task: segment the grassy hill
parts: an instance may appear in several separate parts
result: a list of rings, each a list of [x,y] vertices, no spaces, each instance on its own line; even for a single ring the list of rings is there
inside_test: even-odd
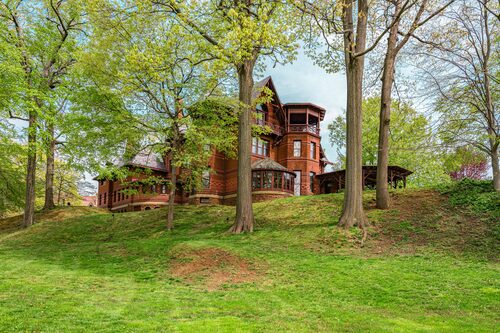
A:
[[[404,332],[493,332],[498,327],[500,299],[498,252],[498,198],[487,193],[489,208],[481,210],[470,203],[450,200],[464,193],[443,190],[446,195],[431,191],[407,191],[393,193],[394,207],[386,212],[374,209],[374,192],[365,192],[365,202],[372,225],[366,245],[361,248],[359,231],[347,233],[335,227],[342,203],[342,194],[291,198],[255,204],[256,230],[252,235],[231,235],[226,232],[234,216],[234,208],[221,206],[177,207],[174,232],[165,232],[164,210],[116,214],[85,208],[66,208],[39,215],[40,222],[28,230],[18,229],[19,218],[0,221],[0,331],[71,332],[76,331],[125,332]]]

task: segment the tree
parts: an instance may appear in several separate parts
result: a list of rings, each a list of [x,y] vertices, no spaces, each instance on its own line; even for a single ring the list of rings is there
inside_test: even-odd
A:
[[[385,58],[384,58],[380,104],[380,112],[377,167],[376,196],[376,206],[380,209],[387,209],[389,205],[388,180],[389,142],[389,135],[391,116],[392,94],[396,65],[396,61],[398,54],[418,28],[422,26],[449,6],[454,0],[449,1],[440,7],[438,3],[431,3],[427,0],[415,1],[410,5],[414,10],[405,10],[406,5],[404,0],[396,0],[388,3],[388,10],[392,9],[391,16],[396,18],[390,28],[386,46]]]
[[[449,169],[444,160],[448,155],[435,137],[431,127],[431,123],[424,115],[419,113],[407,103],[393,101],[391,119],[392,124],[388,142],[389,159],[387,164],[401,166],[414,172],[408,179],[409,186],[418,187],[425,187],[449,181],[448,171]],[[377,165],[380,97],[371,97],[363,101],[363,125],[364,133],[362,141],[362,165]],[[339,154],[340,164],[345,165],[345,133],[346,129],[345,118],[339,117],[329,123],[330,141]]]
[[[81,24],[81,8],[77,0],[60,0],[56,2],[52,0],[36,3],[21,0],[11,1],[5,0],[0,3],[0,20],[2,28],[0,32],[1,51],[5,52],[1,57],[2,61],[8,63],[8,68],[14,72],[23,74],[8,76],[15,82],[9,82],[8,86],[15,86],[16,96],[12,96],[0,103],[0,107],[13,119],[28,121],[27,134],[27,161],[25,210],[22,224],[27,228],[34,223],[35,198],[36,162],[37,145],[42,143],[39,139],[40,123],[47,115],[47,111],[51,108],[54,91],[59,84],[73,62],[72,52]]]
[[[445,143],[459,145],[470,144],[488,154],[491,161],[494,188],[500,191],[500,176],[498,151],[500,143],[500,120],[498,114],[499,81],[498,77],[499,69],[498,29],[500,24],[494,12],[494,2],[487,0],[461,0],[452,7],[447,16],[446,26],[431,41],[421,36],[413,35],[419,44],[415,46],[415,54],[424,59],[418,66],[425,74],[426,90],[434,94],[436,110],[440,113],[440,135]]]
[[[68,202],[77,202],[81,200],[81,197],[78,192],[78,184],[81,178],[82,180],[82,175],[75,170],[67,163],[63,161],[59,160],[55,160],[54,175],[55,203],[56,202],[58,206],[64,205]]]
[[[369,29],[375,33],[368,35],[368,23],[380,22],[381,18],[369,12],[370,7],[377,5],[377,2],[371,2],[367,0],[312,1],[302,0],[292,0],[293,4],[309,19],[305,21],[311,29],[311,34],[307,38],[307,43],[317,63],[331,72],[337,71],[341,65],[345,70],[347,85],[346,127],[346,180],[343,209],[339,222],[340,227],[349,228],[356,225],[364,230],[363,241],[366,236],[366,229],[367,219],[363,209],[362,200],[362,107],[363,93],[363,79],[365,55],[374,49],[408,7],[408,0],[400,11],[386,23],[383,29]],[[323,41],[324,46],[317,51],[320,37]],[[372,42],[367,46],[367,38]],[[341,36],[340,40],[337,36]]]
[[[16,212],[23,206],[24,202],[23,195],[23,179],[25,175],[25,171],[23,168],[26,152],[24,147],[16,141],[18,139],[16,134],[11,125],[4,122],[0,122],[0,218],[12,212]]]
[[[149,8],[115,5],[105,2],[104,7],[107,15],[103,15],[102,6],[92,14],[95,31],[85,63],[87,73],[100,88],[94,95],[98,99],[112,95],[111,103],[101,100],[105,115],[117,120],[126,119],[123,130],[130,128],[135,135],[127,139],[124,159],[128,159],[137,153],[146,151],[166,158],[166,164],[170,166],[169,200],[166,224],[168,230],[173,230],[174,202],[180,169],[189,169],[190,176],[201,180],[201,172],[205,171],[213,149],[230,154],[234,151],[233,141],[236,111],[223,103],[223,80],[227,77],[226,68],[217,63],[210,71],[208,64],[215,58],[200,46],[198,37],[188,32],[170,16],[160,12],[152,14]],[[164,180],[151,176],[140,181],[151,185]],[[195,182],[182,178],[183,184],[192,188]],[[144,22],[138,27],[137,21]]]
[[[464,146],[456,149],[454,153],[449,155],[447,159],[447,164],[450,176],[454,180],[460,180],[466,178],[479,180],[485,178],[488,166],[487,163],[487,158],[483,152],[477,150],[470,146]]]
[[[234,66],[238,76],[239,99],[240,103],[238,137],[238,182],[236,202],[236,219],[230,231],[234,233],[252,232],[254,220],[252,204],[251,169],[252,106],[253,74],[259,59],[263,56],[271,57],[277,63],[283,63],[293,59],[294,51],[298,46],[294,43],[296,36],[293,32],[294,25],[290,24],[288,8],[283,1],[275,0],[250,0],[192,1],[152,0],[152,3],[158,5],[165,10],[174,14],[190,31],[205,40],[210,48],[209,52],[222,61]]]

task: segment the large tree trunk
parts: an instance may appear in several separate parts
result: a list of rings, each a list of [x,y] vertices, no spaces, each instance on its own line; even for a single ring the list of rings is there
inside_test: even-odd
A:
[[[169,193],[168,211],[167,214],[167,230],[173,230],[174,208],[175,199],[176,191],[176,181],[177,177],[176,173],[177,171],[174,163],[171,163],[172,167],[171,168],[171,185]]]
[[[48,210],[55,208],[54,201],[54,167],[55,149],[54,128],[53,124],[49,124],[48,128],[47,128],[49,139],[47,150],[46,164],[45,187],[45,200],[43,209]]]
[[[366,0],[362,0],[358,1],[358,17],[357,21],[356,34],[354,34],[353,19],[353,3],[349,0],[344,0],[343,15],[344,40],[347,86],[346,132],[346,182],[343,209],[338,226],[349,228],[356,225],[365,230],[367,219],[363,209],[362,194],[362,111],[361,107],[362,99],[362,87],[364,64],[364,56],[355,56],[355,53],[359,53],[365,51],[366,39],[366,30],[368,5]],[[356,41],[353,40],[356,35]]]
[[[499,140],[496,130],[497,126],[497,118],[496,120],[491,91],[489,67],[490,54],[491,50],[491,43],[489,38],[486,39],[486,52],[483,63],[484,79],[484,87],[486,103],[486,112],[487,130],[489,138],[491,163],[493,176],[493,184],[496,191],[500,191],[500,175],[498,154]],[[485,23],[485,30],[489,37],[489,27],[486,19]],[[485,12],[485,16],[487,17],[487,12]]]
[[[253,84],[253,70],[257,57],[253,57],[237,67],[239,83],[239,100],[241,104],[241,108],[239,116],[238,149],[238,178],[236,204],[236,219],[229,231],[233,233],[252,232],[253,228],[254,218],[252,204],[251,169],[251,120],[252,114],[251,107],[251,103]]]
[[[24,208],[23,226],[27,228],[34,223],[35,197],[36,169],[36,146],[37,116],[35,111],[30,111],[29,115],[28,136],[28,156],[27,163],[25,209]]]
[[[379,121],[379,131],[378,152],[377,165],[376,188],[376,206],[380,209],[386,209],[389,207],[388,176],[389,133],[392,96],[391,96],[394,79],[395,59],[397,54],[396,50],[399,24],[399,18],[394,23],[390,30],[389,35],[384,63],[382,79],[381,102]],[[396,1],[395,11],[395,15],[399,12],[400,6],[400,1]]]
[[[493,184],[494,188],[496,191],[500,191],[500,174],[499,161],[498,148],[498,144],[493,144],[490,153],[492,170],[493,178]],[[494,140],[489,139],[492,141]]]

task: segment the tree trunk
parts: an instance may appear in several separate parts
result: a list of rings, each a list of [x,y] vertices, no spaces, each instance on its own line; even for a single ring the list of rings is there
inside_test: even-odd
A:
[[[252,59],[246,60],[241,65],[237,66],[239,85],[239,100],[241,104],[240,109],[238,130],[238,178],[236,204],[236,219],[229,231],[233,233],[252,232],[253,228],[254,218],[252,204],[251,169],[251,119],[252,115],[251,106],[251,102],[253,86],[253,70],[256,60],[256,55]]]
[[[498,144],[494,144],[492,148],[490,155],[491,159],[492,172],[493,176],[493,184],[494,188],[496,191],[500,191],[500,176],[499,161],[498,148]]]
[[[500,177],[498,153],[499,139],[497,135],[496,128],[498,127],[495,115],[491,91],[489,67],[490,54],[491,50],[491,43],[489,38],[486,39],[486,52],[483,63],[484,81],[484,87],[486,103],[486,111],[487,131],[489,139],[491,153],[490,153],[493,178],[493,184],[496,191],[500,191]],[[485,26],[485,30],[489,37],[489,28],[486,21],[484,22]],[[487,17],[487,12],[485,12],[485,16]]]
[[[343,18],[345,57],[347,85],[346,132],[346,179],[343,209],[339,223],[339,227],[349,228],[356,225],[365,230],[367,219],[363,209],[362,196],[362,111],[361,107],[362,99],[362,87],[364,64],[364,56],[355,56],[355,54],[365,51],[366,39],[366,30],[368,5],[366,0],[362,0],[358,1],[358,9],[356,33],[354,33],[353,20],[353,3],[349,0],[344,0],[343,13]],[[353,39],[356,35],[356,41]]]
[[[53,124],[49,124],[47,129],[49,138],[48,148],[47,149],[46,166],[45,189],[45,201],[43,209],[48,210],[55,208],[54,201],[54,167],[55,149],[54,128]]]
[[[378,152],[377,165],[376,188],[376,207],[380,209],[385,209],[389,208],[388,176],[389,133],[392,96],[391,96],[394,79],[395,59],[397,54],[396,50],[399,24],[399,19],[394,22],[390,30],[389,35],[384,63],[382,79],[381,99],[381,103],[379,119],[379,131]],[[400,1],[396,1],[396,5],[394,10],[395,16],[399,11]]]
[[[171,170],[171,185],[169,195],[168,209],[167,216],[167,230],[173,230],[174,208],[175,199],[176,191],[176,180],[177,176],[176,173],[177,171],[174,163],[171,163],[172,166],[170,172]]]
[[[37,120],[37,116],[35,111],[30,111],[29,115],[28,134],[28,156],[27,163],[26,186],[26,193],[25,206],[23,220],[23,226],[26,228],[31,226],[34,222],[35,198],[36,169],[36,142]]]

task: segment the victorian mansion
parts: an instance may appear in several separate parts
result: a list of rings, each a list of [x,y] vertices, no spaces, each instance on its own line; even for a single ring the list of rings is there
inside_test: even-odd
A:
[[[255,118],[256,124],[269,126],[271,132],[252,139],[252,181],[254,202],[296,195],[308,195],[322,192],[318,175],[323,173],[325,167],[328,163],[320,143],[320,122],[324,119],[325,109],[312,103],[290,103],[282,104],[271,77],[268,77],[254,85],[254,98],[258,97],[266,86],[273,94],[272,101],[257,105],[255,112],[261,115]],[[237,160],[227,158],[222,153],[215,151],[209,161],[210,171],[205,173],[202,180],[203,188],[193,192],[187,193],[182,190],[182,186],[178,186],[175,202],[181,204],[234,204],[237,190]],[[107,208],[116,212],[154,209],[167,204],[169,195],[165,185],[157,185],[133,195],[122,193],[124,187],[120,181],[106,180],[99,180],[97,200],[98,207]],[[163,158],[154,154],[141,153],[122,165],[132,168],[149,168],[153,175],[170,179],[169,163]]]

